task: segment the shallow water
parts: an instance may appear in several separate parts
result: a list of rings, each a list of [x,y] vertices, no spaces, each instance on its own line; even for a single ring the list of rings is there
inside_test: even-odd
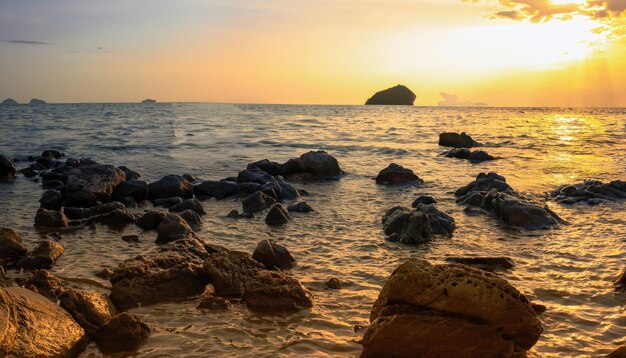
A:
[[[529,194],[541,194],[563,184],[594,178],[602,180],[626,179],[626,109],[528,109],[254,105],[160,104],[88,104],[0,107],[0,153],[21,159],[53,147],[73,157],[89,157],[100,162],[127,166],[140,172],[148,182],[170,173],[190,173],[202,179],[218,179],[234,175],[248,163],[265,158],[281,162],[312,149],[324,149],[336,157],[347,174],[338,181],[297,184],[312,194],[305,199],[317,210],[312,214],[294,214],[290,223],[276,229],[265,225],[262,214],[251,220],[225,219],[225,214],[242,206],[237,200],[204,201],[208,214],[199,235],[212,243],[251,252],[259,241],[272,237],[289,248],[299,262],[293,273],[315,296],[314,309],[285,317],[260,317],[237,305],[229,312],[211,313],[196,311],[197,301],[157,305],[131,310],[151,326],[153,333],[138,355],[143,357],[196,356],[355,356],[361,351],[358,342],[363,332],[354,328],[368,323],[370,308],[387,276],[406,259],[414,256],[440,262],[447,256],[470,255],[510,256],[517,266],[502,275],[533,300],[549,308],[541,317],[545,331],[532,351],[539,356],[597,356],[626,341],[626,296],[615,294],[611,285],[625,265],[626,217],[623,201],[595,206],[549,204],[552,209],[571,224],[553,230],[523,231],[503,227],[491,217],[466,214],[454,200],[453,191],[473,180],[480,171],[498,171],[516,189]],[[97,225],[61,234],[66,251],[51,271],[72,286],[106,291],[109,284],[92,273],[154,248],[155,232],[143,233],[133,225],[120,232]],[[385,210],[396,205],[408,205],[420,194],[430,194],[439,200],[438,208],[454,216],[458,227],[452,238],[441,238],[418,247],[385,242],[380,221]],[[13,184],[0,185],[0,225],[18,230],[30,248],[47,235],[34,230],[33,220],[42,191],[40,184],[20,176]],[[483,149],[503,159],[481,164],[439,156],[446,149],[437,145],[438,132],[465,131],[487,146]],[[414,170],[425,182],[423,186],[398,188],[378,187],[371,178],[392,161]],[[350,284],[338,291],[325,289],[324,282],[334,276]],[[121,234],[139,233],[141,243],[124,243]],[[86,353],[98,353],[92,344]],[[17,168],[28,165],[22,160]],[[152,206],[147,203],[139,212]]]

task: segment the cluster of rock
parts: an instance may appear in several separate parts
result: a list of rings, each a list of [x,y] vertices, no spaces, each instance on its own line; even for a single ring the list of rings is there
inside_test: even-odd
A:
[[[5,156],[1,154],[0,155],[0,182],[4,182],[11,181],[15,178],[16,170],[15,164],[10,159]]]
[[[588,180],[582,183],[574,185],[565,185],[561,186],[549,194],[549,197],[559,203],[566,204],[573,204],[583,202],[592,205],[598,204],[605,201],[613,201],[626,199],[626,181],[616,180],[609,183],[603,183],[597,180]]]
[[[435,235],[451,236],[455,229],[455,222],[453,218],[435,207],[436,200],[428,196],[420,196],[414,202],[411,209],[401,206],[394,207],[386,211],[382,219],[383,229],[388,241],[412,244],[418,244],[431,241]]]
[[[468,160],[473,163],[481,163],[486,161],[490,161],[495,159],[497,159],[486,152],[482,150],[472,151],[466,148],[453,148],[441,154],[444,156],[450,158],[464,159]]]
[[[6,98],[8,99],[3,100],[0,104],[4,106],[15,106],[20,104],[15,100],[11,98]],[[43,105],[48,104],[43,100],[35,98],[34,98],[30,100],[29,105]]]
[[[439,145],[454,148],[440,154],[449,158],[465,159],[473,163],[480,163],[496,159],[495,157],[482,150],[473,151],[469,148],[482,146],[482,144],[476,141],[469,135],[464,132],[460,133],[450,132],[446,132],[439,135]]]
[[[22,245],[22,238],[14,231],[8,228],[0,227],[0,265],[9,268],[38,269],[50,269],[56,261],[64,252],[64,247],[56,241],[51,240],[43,241],[34,249],[30,251]]]
[[[361,357],[511,357],[527,352],[538,340],[543,330],[541,323],[533,307],[525,295],[498,276],[459,264],[433,265],[424,260],[412,259],[399,266],[390,276],[373,306],[370,317],[371,323],[362,339],[363,349]]]
[[[479,208],[497,218],[507,225],[531,230],[557,227],[562,220],[551,210],[546,206],[523,197],[509,185],[504,177],[492,172],[488,173],[481,173],[477,176],[476,180],[463,187],[459,188],[455,193],[458,203]]]

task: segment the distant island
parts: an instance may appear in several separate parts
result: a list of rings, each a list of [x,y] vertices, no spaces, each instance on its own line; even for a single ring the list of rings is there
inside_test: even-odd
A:
[[[11,98],[6,98],[2,103],[2,105],[12,106],[13,105],[18,105],[19,103],[13,99]]]
[[[152,99],[144,99],[144,100],[140,102],[142,103],[156,103],[156,100]]]
[[[48,103],[45,101],[40,99],[34,98],[30,100],[29,105],[45,105]]]
[[[409,89],[403,85],[397,85],[397,86],[380,91],[376,93],[370,98],[366,101],[365,105],[413,105],[416,98],[416,95]]]

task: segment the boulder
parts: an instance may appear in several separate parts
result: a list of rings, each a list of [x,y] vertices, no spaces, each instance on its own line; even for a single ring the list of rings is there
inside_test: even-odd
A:
[[[455,223],[454,219],[445,213],[441,212],[431,205],[423,205],[419,204],[414,210],[401,206],[397,206],[390,209],[384,214],[382,221],[384,233],[389,241],[396,241],[409,244],[418,244],[428,242],[432,240],[434,235],[440,235],[451,236],[455,228]]]
[[[505,257],[447,257],[446,261],[470,266],[486,271],[492,272],[502,270],[507,270],[511,269],[515,266],[514,262],[511,258]]]
[[[125,166],[123,166],[117,167],[124,172],[126,176],[126,180],[136,180],[141,178],[141,174],[135,171],[130,169]]]
[[[125,197],[131,197],[137,201],[137,202],[141,202],[145,200],[147,195],[148,184],[144,181],[136,179],[128,179],[128,178],[116,186],[113,192],[112,197],[113,200],[119,200]]]
[[[56,303],[61,294],[65,291],[60,280],[44,269],[33,271],[32,275],[19,281],[20,285],[27,289],[42,295]]]
[[[84,331],[65,310],[41,295],[26,289],[18,287],[0,288],[0,355],[11,357],[75,357],[83,350],[86,343],[86,337]]]
[[[47,103],[43,100],[35,98],[34,98],[30,100],[29,105],[46,105]]]
[[[310,206],[310,205],[303,201],[299,202],[289,205],[288,208],[287,208],[289,212],[304,213],[308,213],[315,210]]]
[[[335,277],[331,278],[327,281],[326,280],[326,285],[328,288],[337,290],[342,288],[343,286],[341,281],[337,278],[333,278]]]
[[[266,224],[271,226],[280,225],[288,222],[290,218],[288,211],[280,204],[277,203],[272,206],[268,212],[265,220]]]
[[[194,185],[193,190],[194,194],[198,197],[208,197],[206,198],[215,197],[218,201],[234,195],[238,193],[238,183],[224,180],[220,181],[205,181],[199,184]]]
[[[413,201],[412,206],[414,208],[418,207],[420,205],[427,205],[436,204],[437,200],[431,196],[426,195],[422,195],[418,197]]]
[[[453,148],[446,152],[442,153],[445,157],[451,158],[464,159],[468,160],[473,163],[479,163],[496,159],[496,158],[490,155],[486,152],[482,150],[472,151],[466,148]]]
[[[238,183],[237,186],[237,194],[242,197],[246,197],[256,192],[261,190],[261,184],[257,183]]]
[[[258,191],[244,198],[242,201],[243,213],[255,213],[263,210],[267,208],[276,203],[276,200],[273,198],[260,191]]]
[[[162,198],[168,198],[177,196],[183,198],[190,198],[193,194],[193,185],[181,176],[175,175],[167,175],[161,179],[148,185],[148,192],[147,199],[152,200]]]
[[[56,211],[39,208],[37,211],[35,218],[35,226],[45,228],[54,228],[67,227],[69,223],[69,219],[60,211]]]
[[[86,207],[90,207],[95,205],[99,202],[106,202],[110,201],[114,190],[118,184],[122,183],[126,178],[123,171],[111,165],[104,165],[96,164],[77,167],[69,170],[67,174],[66,191],[66,199],[69,206]]]
[[[282,177],[277,177],[279,190],[278,197],[279,202],[292,202],[300,197],[300,194],[297,189],[290,184],[284,181]]]
[[[162,198],[153,200],[152,202],[155,207],[160,207],[169,208],[179,204],[183,202],[183,199],[177,196],[176,197]]]
[[[95,338],[98,348],[104,353],[116,353],[133,352],[140,348],[147,340],[150,334],[150,330],[148,326],[142,322],[137,316],[124,312],[116,316],[100,328],[96,333]]]
[[[60,295],[60,306],[70,313],[76,321],[84,329],[86,333],[93,337],[100,327],[104,325],[116,315],[116,311],[114,305],[105,294],[91,290],[79,290],[68,289]]]
[[[199,229],[202,227],[203,221],[199,215],[195,211],[191,210],[188,209],[181,212],[176,213],[176,215],[180,216],[185,222],[187,222],[192,229]]]
[[[376,183],[381,184],[395,185],[402,184],[413,183],[422,184],[423,180],[418,177],[413,171],[395,163],[391,163],[388,167],[380,171],[376,178]]]
[[[465,132],[460,133],[448,132],[444,132],[439,135],[439,145],[444,146],[458,148],[470,148],[479,146],[483,145],[474,140],[471,136],[466,134]]]
[[[12,229],[0,227],[0,264],[10,266],[27,255],[27,250],[22,244],[22,240],[20,236],[14,231]]]
[[[3,99],[2,105],[11,106],[19,105],[19,103],[13,99],[12,98],[8,98],[4,100]]]
[[[273,176],[258,168],[250,168],[239,172],[237,178],[237,183],[246,183],[250,182],[253,183],[264,184],[270,182],[276,182],[276,180]]]
[[[187,222],[179,216],[174,214],[167,214],[158,226],[157,229],[158,237],[157,235],[156,243],[160,244],[175,241],[181,239],[190,238],[193,232],[191,228]]]
[[[311,173],[316,178],[335,178],[341,176],[343,173],[336,158],[330,155],[326,151],[311,151],[301,155],[297,160],[299,171]]]
[[[147,231],[156,229],[163,220],[167,214],[163,212],[159,211],[149,211],[139,218],[135,223],[140,228]]]
[[[460,188],[455,191],[455,196],[460,197],[465,196],[474,192],[488,192],[494,190],[511,194],[515,193],[514,189],[506,183],[505,177],[501,176],[494,172],[487,173],[479,173],[475,180],[467,185]]]
[[[366,101],[365,105],[405,105],[412,106],[417,96],[409,89],[403,85],[399,85],[377,92],[370,98]]]
[[[197,199],[193,198],[191,199],[187,199],[180,203],[169,208],[169,212],[181,212],[187,210],[191,210],[195,212],[199,215],[206,215],[206,211],[200,202]]]
[[[390,356],[400,357],[423,356],[504,357],[511,357],[514,352],[526,352],[537,342],[543,330],[541,323],[526,296],[503,279],[495,275],[463,265],[432,265],[425,260],[411,259],[398,267],[388,279],[373,307],[370,317],[371,324],[364,335],[362,342],[364,349],[361,357]]]
[[[260,242],[256,247],[253,253],[253,259],[263,264],[268,269],[277,269],[286,270],[292,267],[296,261],[289,251],[285,246],[278,244],[272,240],[267,239]]]
[[[597,180],[587,180],[585,182],[573,185],[564,185],[558,188],[548,195],[550,198],[559,203],[565,204],[586,203],[592,205],[605,201],[617,201],[626,199],[626,181],[615,180],[609,183],[603,183]]]
[[[63,211],[64,215],[68,217],[68,219],[73,220],[87,219],[92,217],[101,215],[109,213],[116,210],[125,210],[125,206],[119,202],[110,202],[97,205],[89,208],[71,207],[65,207]]]
[[[63,204],[63,197],[62,193],[58,190],[52,189],[47,189],[42,195],[39,201],[40,203],[40,207],[49,210],[60,210]]]
[[[1,154],[0,155],[0,182],[5,181],[11,181],[15,178],[16,168],[13,162],[10,160],[5,156]]]
[[[41,243],[31,252],[25,257],[17,263],[18,266],[25,269],[50,269],[57,260],[63,253],[65,249],[62,245],[55,241],[51,240],[48,240]]]

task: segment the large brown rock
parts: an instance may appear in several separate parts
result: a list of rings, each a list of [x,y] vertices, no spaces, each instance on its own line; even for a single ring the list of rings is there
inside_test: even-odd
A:
[[[65,290],[60,280],[44,269],[33,271],[33,274],[25,279],[21,280],[20,284],[25,288],[40,294],[48,298],[54,302],[57,302],[58,298]]]
[[[12,229],[0,227],[0,264],[4,264],[9,265],[22,258],[27,255],[27,250],[22,244],[22,240],[20,236],[14,231]]]
[[[43,242],[38,246],[24,258],[17,263],[19,267],[27,269],[50,269],[56,261],[63,253],[65,249],[60,243],[52,240],[48,240]]]
[[[140,348],[147,340],[150,334],[150,330],[148,326],[141,322],[137,316],[125,312],[116,316],[98,330],[95,336],[98,347],[103,353],[110,353],[133,352]]]
[[[27,289],[16,287],[0,288],[0,356],[19,357],[74,357],[83,350],[86,338],[84,330],[73,319],[70,314],[54,303],[42,296]]]
[[[36,213],[35,220],[35,226],[42,228],[54,228],[67,227],[69,224],[69,220],[62,211],[48,210],[43,208],[39,208]]]
[[[174,241],[182,239],[190,238],[193,232],[191,228],[187,222],[179,216],[175,214],[167,214],[158,226],[157,229],[158,237],[157,235],[156,243],[165,243]]]
[[[285,270],[291,268],[296,261],[295,259],[286,247],[277,243],[272,240],[267,239],[258,243],[253,253],[253,259],[263,264],[268,269],[278,269]]]
[[[114,305],[105,294],[91,290],[79,290],[68,289],[60,295],[60,305],[73,316],[77,323],[79,323],[88,334],[92,336],[104,325],[115,316],[116,312]]]
[[[451,345],[460,352],[467,351],[469,356],[506,356],[510,349],[523,352],[531,348],[537,341],[543,329],[541,323],[527,298],[505,280],[487,272],[461,265],[432,265],[425,260],[411,259],[397,268],[385,284],[372,310],[370,318],[372,323],[365,335],[363,356],[388,355],[406,356],[399,353],[396,344],[388,346],[392,341],[385,337],[396,332],[405,332],[406,337],[401,338],[410,347],[402,347],[403,352],[412,352],[410,356],[447,356]],[[425,337],[439,343],[424,345]],[[440,339],[449,334],[450,341]]]
[[[124,171],[111,165],[94,164],[96,165],[90,165],[82,166],[69,170],[67,174],[67,181],[65,186],[68,205],[80,207],[90,207],[100,202],[107,202],[111,200],[112,193],[117,185],[125,181],[126,177]]]

